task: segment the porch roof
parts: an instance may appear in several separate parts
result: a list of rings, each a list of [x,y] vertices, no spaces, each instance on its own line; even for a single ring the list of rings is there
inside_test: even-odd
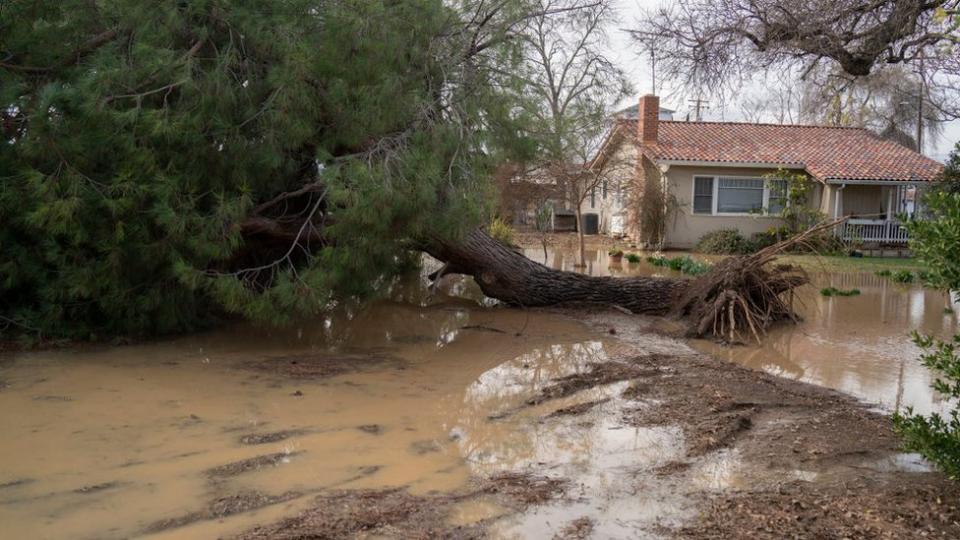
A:
[[[758,165],[768,164],[772,167],[803,168],[813,177],[823,182],[862,181],[881,182],[934,182],[943,171],[943,165],[895,142],[882,139],[865,129],[836,127],[719,122],[694,122],[660,121],[657,142],[640,144],[636,137],[636,122],[621,122],[620,127],[632,134],[645,156],[656,162],[683,163],[710,163],[729,166],[746,163]]]

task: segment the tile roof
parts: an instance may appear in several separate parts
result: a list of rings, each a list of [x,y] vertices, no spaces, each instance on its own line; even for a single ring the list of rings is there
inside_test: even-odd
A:
[[[895,142],[884,140],[864,129],[854,128],[722,122],[694,122],[660,121],[658,143],[642,145],[643,153],[654,160],[719,162],[724,163],[768,163],[772,165],[796,165],[821,181],[838,180],[935,181],[943,169],[943,165]],[[636,121],[621,120],[618,124],[620,129],[629,129],[636,140]]]

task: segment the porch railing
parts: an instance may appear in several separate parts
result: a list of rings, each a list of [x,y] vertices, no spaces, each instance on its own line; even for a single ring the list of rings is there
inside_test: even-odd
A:
[[[860,241],[866,243],[897,244],[907,244],[909,239],[908,231],[899,221],[891,220],[849,219],[838,228],[838,233],[844,240],[853,242]]]

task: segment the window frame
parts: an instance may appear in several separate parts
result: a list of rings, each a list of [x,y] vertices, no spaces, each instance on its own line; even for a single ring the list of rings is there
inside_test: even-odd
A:
[[[773,215],[769,211],[770,190],[769,179],[762,176],[727,175],[692,174],[690,208],[691,216],[720,217],[759,217],[780,218],[779,213]],[[755,180],[763,180],[763,184],[761,212],[718,212],[718,206],[720,179]],[[697,178],[712,179],[711,213],[699,213],[695,211],[696,183]],[[789,206],[789,198],[785,196],[784,208]]]

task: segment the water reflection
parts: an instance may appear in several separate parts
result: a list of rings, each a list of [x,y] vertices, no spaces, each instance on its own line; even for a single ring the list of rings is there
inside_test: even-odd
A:
[[[945,294],[918,286],[902,286],[871,274],[818,274],[812,275],[812,286],[804,288],[799,294],[804,322],[796,326],[783,326],[773,329],[761,345],[727,348],[707,342],[694,342],[696,348],[756,369],[841,390],[890,410],[910,406],[923,413],[942,410],[945,404],[939,395],[931,390],[932,374],[917,360],[921,351],[913,344],[909,334],[914,330],[946,337],[958,332],[957,315],[944,312],[950,301]],[[823,297],[818,289],[829,286],[846,289],[858,288],[862,295],[851,297]]]

